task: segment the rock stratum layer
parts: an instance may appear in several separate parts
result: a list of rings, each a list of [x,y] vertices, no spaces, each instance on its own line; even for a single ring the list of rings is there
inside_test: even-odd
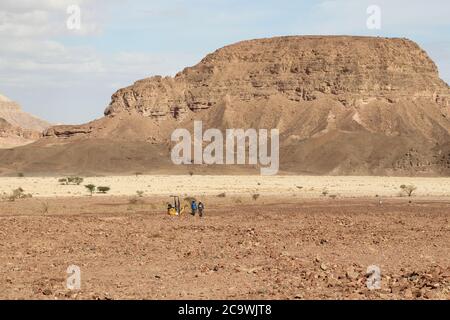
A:
[[[39,139],[41,135],[38,131],[29,130],[18,127],[12,125],[4,119],[0,117],[0,148],[11,148],[28,144],[33,142]]]
[[[41,132],[51,126],[51,124],[47,122],[25,112],[21,109],[20,105],[4,96],[0,95],[0,118],[4,119],[14,126],[29,130]]]
[[[438,76],[438,71],[436,66],[422,49],[413,42],[405,39],[359,38],[354,37],[284,37],[280,38],[246,41],[225,47],[207,56],[197,65],[186,69],[173,78],[157,76],[139,81],[132,86],[119,90],[113,95],[111,105],[105,110],[105,116],[126,111],[135,111],[144,116],[167,118],[178,114],[181,119],[189,115],[189,111],[207,110],[222,103],[226,97],[233,98],[240,102],[251,102],[257,99],[267,99],[279,95],[293,102],[304,102],[313,101],[329,96],[348,107],[360,107],[375,100],[393,103],[405,99],[427,98],[444,107],[450,106],[448,87]]]
[[[24,145],[29,144],[37,140],[41,137],[43,131],[50,126],[50,124],[31,115],[23,111],[19,105],[15,102],[0,94],[0,148],[11,148]]]
[[[217,173],[227,173],[235,169],[222,166],[200,166],[185,168],[172,166],[170,160],[170,135],[173,129],[179,127],[191,129],[193,120],[202,120],[205,128],[278,128],[280,132],[280,154],[281,172],[309,174],[404,175],[450,175],[450,87],[439,78],[437,66],[418,45],[408,39],[397,39],[341,36],[297,36],[245,41],[222,48],[208,55],[197,65],[185,69],[172,78],[156,76],[138,81],[132,86],[118,90],[113,96],[103,118],[81,126],[56,126],[46,131],[44,139],[8,154],[0,153],[5,172],[10,171],[13,157],[27,158],[26,153],[35,152],[34,162],[25,160],[14,169],[44,172],[85,172],[122,173],[134,171],[153,172],[161,170],[171,172],[195,171]],[[251,168],[242,167],[243,172],[247,172]],[[44,146],[45,154],[39,155]]]

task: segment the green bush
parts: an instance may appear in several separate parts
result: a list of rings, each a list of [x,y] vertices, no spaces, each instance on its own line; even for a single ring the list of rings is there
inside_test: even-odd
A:
[[[83,178],[75,176],[71,177],[68,177],[59,179],[58,182],[63,185],[80,185],[84,180]]]
[[[417,190],[417,187],[413,185],[401,185],[400,188],[402,191],[403,192],[409,196],[407,197],[411,197],[414,191]]]
[[[83,178],[76,176],[74,177],[69,177],[67,178],[68,184],[80,185],[84,180]]]
[[[14,201],[18,199],[32,198],[31,197],[33,196],[30,194],[25,194],[24,189],[23,190],[20,186],[19,188],[13,190],[11,194],[9,195],[7,199],[10,201]]]
[[[136,192],[137,196],[139,197],[143,197],[144,193],[144,191],[139,190],[137,191]]]
[[[87,184],[89,185],[85,185],[85,189],[86,187],[90,193],[91,197],[94,192],[95,192],[96,186],[92,184]]]
[[[104,186],[100,186],[98,187],[97,188],[98,192],[101,193],[106,194],[109,190],[110,192],[110,187]]]

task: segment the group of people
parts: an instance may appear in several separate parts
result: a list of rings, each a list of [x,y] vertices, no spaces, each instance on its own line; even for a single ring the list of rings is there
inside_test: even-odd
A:
[[[201,217],[203,216],[204,208],[204,204],[201,202],[200,202],[197,204],[195,200],[192,200],[191,205],[191,213],[194,217],[197,212],[198,209],[199,215]]]

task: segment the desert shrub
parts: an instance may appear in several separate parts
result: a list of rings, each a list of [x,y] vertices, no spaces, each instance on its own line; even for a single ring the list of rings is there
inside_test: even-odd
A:
[[[67,177],[59,179],[58,182],[63,185],[80,185],[84,180],[83,178],[75,176],[70,176],[72,177]]]
[[[220,198],[225,198],[226,197],[226,193],[221,193],[216,196]]]
[[[136,204],[140,203],[140,199],[137,198],[137,197],[133,197],[129,199],[128,202],[128,203],[132,205],[136,205]]]
[[[194,172],[193,171],[189,171],[189,175],[192,176],[193,176]]]
[[[18,177],[24,177],[24,173],[20,172],[19,174],[18,172]]]
[[[105,194],[109,191],[110,191],[111,188],[106,186],[100,186],[98,187],[97,188],[98,192],[101,193]]]
[[[68,177],[67,180],[69,184],[80,185],[84,180],[83,178],[76,176],[72,177]]]
[[[143,197],[144,193],[144,191],[139,190],[137,191],[136,192],[137,196],[139,197]]]
[[[255,202],[260,196],[260,194],[253,194],[252,197],[252,198]]]
[[[24,189],[23,189],[20,187],[18,188],[14,190],[13,189],[12,195],[18,198],[22,197],[24,194]]]
[[[329,192],[326,188],[324,190],[323,188],[322,194],[323,196],[327,196]]]
[[[10,201],[14,201],[18,199],[21,199],[30,198],[33,196],[30,194],[25,194],[24,189],[23,190],[20,186],[19,188],[13,190],[12,193],[6,198]]]
[[[89,185],[85,185],[85,188],[88,189],[88,192],[89,190],[91,197],[94,192],[96,188],[96,186],[92,184],[87,184]]]
[[[336,199],[337,197],[337,195],[335,194],[330,194],[329,197],[333,199]]]
[[[411,197],[414,191],[417,190],[417,187],[413,185],[401,185],[400,188],[402,191],[403,192],[407,195],[409,196],[407,197]]]

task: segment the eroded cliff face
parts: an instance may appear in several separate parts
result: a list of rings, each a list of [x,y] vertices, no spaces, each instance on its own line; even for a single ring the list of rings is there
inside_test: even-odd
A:
[[[141,80],[114,93],[104,117],[84,125],[53,127],[45,131],[44,138],[33,144],[8,153],[0,153],[0,160],[5,170],[53,172],[57,171],[98,173],[161,172],[169,173],[196,170],[173,165],[170,160],[171,134],[176,127],[192,129],[194,120],[203,120],[203,128],[253,128],[280,129],[280,172],[303,174],[362,175],[450,175],[450,87],[439,78],[437,66],[418,45],[408,39],[397,39],[339,36],[298,36],[245,41],[222,48],[207,56],[197,65],[185,69],[174,77],[153,77]],[[235,169],[222,166],[200,166],[196,169],[204,173],[231,173]],[[24,159],[18,168],[14,161],[17,157]]]
[[[105,110],[105,115],[112,115],[125,111],[137,112],[144,116],[159,119],[175,118],[181,121],[194,112],[213,108],[228,98],[235,101],[243,102],[280,95],[294,102],[311,101],[325,97],[340,101],[344,106],[359,107],[374,101],[393,103],[403,100],[413,100],[424,98],[437,104],[442,108],[442,113],[448,115],[450,104],[449,86],[439,79],[437,67],[424,51],[415,43],[406,39],[393,39],[362,37],[318,37],[286,37],[246,41],[225,47],[207,56],[196,66],[185,69],[174,77],[153,77],[138,81],[134,85],[117,91],[112,97],[111,105]]]
[[[28,144],[33,142],[39,139],[43,130],[51,125],[44,121],[30,115],[22,110],[19,104],[0,94],[0,148],[11,148]]]
[[[0,148],[11,148],[28,144],[38,140],[41,136],[39,132],[31,130],[25,129],[12,125],[4,119],[0,117]]]
[[[19,104],[0,94],[0,118],[2,118],[14,126],[28,130],[31,130],[41,132],[47,128],[51,126],[51,124],[45,121],[31,115],[23,111]]]

